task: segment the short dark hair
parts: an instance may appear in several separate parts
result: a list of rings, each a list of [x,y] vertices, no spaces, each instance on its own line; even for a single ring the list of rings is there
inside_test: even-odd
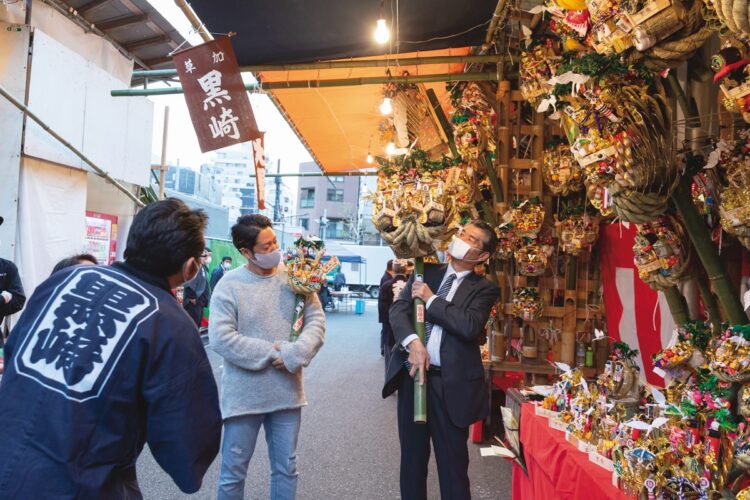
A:
[[[221,260],[221,262],[230,261],[230,262],[234,260],[233,259],[231,256],[223,256]]]
[[[124,256],[127,263],[147,272],[164,277],[172,275],[181,270],[185,262],[192,257],[198,259],[205,247],[204,233],[207,223],[207,216],[203,210],[192,210],[181,200],[174,198],[168,198],[150,204],[140,210],[136,215],[130,227]]]
[[[402,274],[405,270],[405,264],[401,262],[393,262],[392,267],[393,265],[392,271],[393,269],[394,274]]]
[[[239,250],[245,248],[252,251],[257,241],[258,235],[263,229],[272,227],[272,221],[267,217],[260,214],[252,214],[239,217],[236,224],[232,226],[231,233],[234,246]]]
[[[78,254],[61,260],[53,267],[52,274],[53,274],[63,269],[81,264],[81,261],[85,261],[90,262],[95,265],[99,264],[97,259],[93,255],[86,253]]]
[[[386,266],[387,271],[392,271],[393,269],[394,260],[392,259],[391,259],[387,261],[387,268]]]
[[[498,243],[497,236],[492,226],[483,220],[475,219],[470,222],[469,224],[483,231],[485,235],[482,250],[490,253],[494,252],[496,248]]]

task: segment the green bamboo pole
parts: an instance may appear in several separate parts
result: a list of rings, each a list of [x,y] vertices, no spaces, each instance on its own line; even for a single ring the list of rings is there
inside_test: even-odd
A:
[[[690,319],[689,318],[686,301],[684,297],[676,286],[673,286],[668,289],[663,291],[668,304],[669,309],[677,326],[680,326]]]
[[[739,294],[730,280],[703,220],[694,207],[690,192],[690,185],[692,178],[691,173],[686,173],[682,178],[671,199],[684,222],[685,228],[713,286],[720,304],[730,322],[734,324],[747,324],[747,319],[739,299]]]
[[[679,213],[698,256],[704,267],[721,306],[730,322],[734,324],[746,324],[748,320],[740,301],[738,293],[731,281],[712,241],[706,225],[692,202],[691,189],[693,173],[688,169],[681,179],[671,198],[672,202]],[[678,104],[680,105],[688,123],[699,123],[699,119],[690,108],[683,90],[674,74],[670,72],[667,79],[670,87],[676,95]]]
[[[712,325],[712,330],[717,336],[721,331],[721,315],[718,304],[702,272],[695,278],[703,301],[704,306],[707,312]]]
[[[287,81],[256,83],[245,83],[246,90],[273,90],[338,87],[372,85],[380,85],[388,83],[401,84],[470,81],[492,81],[497,80],[497,74],[486,72],[473,72],[471,73],[449,73],[429,75],[417,75],[390,77],[386,76],[320,80],[316,79],[297,81]],[[179,87],[166,87],[168,88],[128,89],[116,89],[111,91],[111,96],[115,97],[132,96],[169,95],[183,93],[183,89]]]
[[[426,389],[427,380],[425,375],[424,384],[420,384],[419,379],[420,372],[418,370],[414,378],[414,422],[419,423],[426,424],[427,420],[426,409]],[[426,348],[425,335],[425,302],[419,298],[415,298],[413,302],[413,315],[414,329],[421,342]],[[422,256],[415,258],[415,267],[414,269],[415,279],[423,279],[424,269],[424,264]]]
[[[475,55],[473,56],[445,56],[377,59],[332,61],[324,61],[309,63],[256,65],[240,66],[240,72],[261,72],[308,70],[319,70],[388,67],[428,65],[439,64],[455,64],[496,63],[508,60],[509,56],[499,55]],[[177,76],[177,69],[159,69],[157,70],[137,70],[132,73],[132,78],[165,78]]]
[[[427,89],[426,94],[441,128],[447,138],[449,147],[454,158],[459,156],[459,155],[453,139],[453,132],[452,127],[442,108],[434,90],[432,89]]]

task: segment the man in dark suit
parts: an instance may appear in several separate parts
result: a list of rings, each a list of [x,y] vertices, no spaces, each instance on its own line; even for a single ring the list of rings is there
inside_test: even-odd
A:
[[[224,256],[221,261],[221,264],[214,269],[211,274],[210,285],[210,289],[213,291],[218,283],[224,275],[227,272],[232,269],[232,265],[233,261],[231,256]]]
[[[200,330],[204,312],[203,309],[208,305],[210,296],[209,279],[207,268],[211,261],[211,249],[205,248],[201,255],[200,269],[197,275],[191,280],[184,284],[183,301],[183,306]]]
[[[378,313],[382,323],[381,340],[381,355],[385,356],[385,365],[387,369],[390,358],[390,354],[395,342],[393,333],[389,319],[389,310],[394,301],[394,297],[397,296],[407,279],[405,274],[406,268],[406,262],[397,260],[392,262],[392,267],[393,277],[385,282],[380,286],[378,300]]]
[[[381,357],[385,357],[388,353],[384,350],[385,328],[385,323],[387,319],[388,310],[381,307],[381,299],[379,295],[378,302],[378,321],[381,325],[381,342],[380,351]],[[386,270],[380,280],[379,290],[383,285],[384,283],[393,278],[393,267],[394,259],[387,260]]]
[[[435,451],[442,500],[466,500],[471,498],[468,474],[468,429],[471,424],[486,417],[489,411],[488,392],[481,360],[480,345],[485,337],[485,327],[492,307],[500,295],[496,285],[473,272],[475,265],[489,258],[498,243],[492,226],[480,221],[471,221],[451,242],[448,252],[451,257],[449,265],[425,265],[423,281],[415,281],[415,276],[411,277],[399,297],[390,308],[390,321],[396,342],[388,368],[383,393],[384,399],[398,389],[398,420],[401,449],[400,484],[402,500],[426,500],[426,485],[431,439]],[[416,424],[413,420],[414,376],[422,383],[427,380],[427,424]],[[412,320],[413,300],[416,296],[425,301],[425,325],[427,345],[423,345],[415,333]],[[407,357],[411,369],[407,372],[405,366]]]
[[[394,276],[393,271],[393,265],[394,261],[395,260],[391,259],[387,261],[387,264],[386,269],[380,280],[380,286],[382,286],[385,282],[385,281],[389,280]]]

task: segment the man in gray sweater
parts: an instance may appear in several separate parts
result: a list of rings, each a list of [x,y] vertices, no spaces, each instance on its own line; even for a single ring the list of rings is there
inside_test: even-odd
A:
[[[301,417],[301,407],[307,404],[303,387],[302,368],[308,365],[321,347],[325,336],[325,317],[316,293],[306,298],[302,333],[295,342],[289,342],[295,295],[288,286],[276,237],[270,220],[264,216],[255,214],[240,217],[232,229],[233,243],[248,261],[247,265],[226,273],[215,289],[211,301],[211,319],[209,329],[210,347],[225,360],[221,388],[221,407],[224,429],[221,470],[218,489],[218,500],[243,498],[248,465],[253,454],[260,426],[264,426],[271,467],[270,499],[295,499],[297,483],[296,450]]]

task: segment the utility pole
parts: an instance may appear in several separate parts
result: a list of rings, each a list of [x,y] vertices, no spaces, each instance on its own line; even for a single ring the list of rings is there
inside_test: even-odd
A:
[[[282,215],[281,206],[281,185],[282,183],[280,175],[275,178],[275,199],[273,216],[273,220],[277,222],[281,220]],[[280,157],[277,161],[277,174],[281,173],[280,172]]]

